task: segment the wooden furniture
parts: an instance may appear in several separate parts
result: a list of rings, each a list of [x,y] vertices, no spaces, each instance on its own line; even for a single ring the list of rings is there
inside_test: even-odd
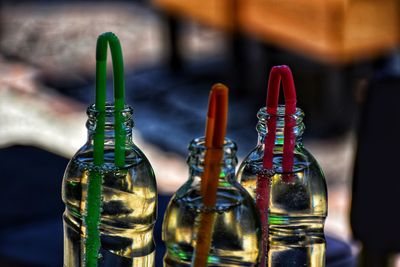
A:
[[[378,56],[396,47],[399,41],[400,27],[398,4],[396,0],[293,0],[240,0],[237,19],[242,30],[257,36],[265,41],[327,63],[347,63]]]
[[[235,5],[238,0],[153,0],[153,3],[170,15],[194,20],[209,26],[215,27],[224,30],[230,30],[235,28],[235,21],[236,17],[235,10]]]
[[[171,15],[191,19],[207,25],[226,30],[237,30],[252,35],[265,42],[297,53],[324,63],[347,63],[377,57],[393,49],[398,45],[400,37],[400,17],[399,5],[397,0],[253,0],[152,0],[156,5]]]

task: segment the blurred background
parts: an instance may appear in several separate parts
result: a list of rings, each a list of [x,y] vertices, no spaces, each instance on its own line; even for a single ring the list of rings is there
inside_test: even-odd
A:
[[[400,3],[395,0],[307,0],[194,0],[190,1],[168,0],[94,1],[0,1],[0,203],[0,266],[60,266],[62,259],[61,215],[64,210],[60,195],[62,175],[68,160],[86,140],[86,107],[94,101],[95,57],[96,37],[103,32],[112,30],[120,39],[124,53],[127,103],[134,107],[134,140],[148,157],[155,170],[160,194],[170,195],[187,179],[186,146],[192,138],[203,135],[208,93],[213,83],[222,82],[230,87],[230,98],[228,136],[237,142],[239,161],[256,145],[257,135],[255,130],[257,110],[265,105],[268,74],[273,65],[286,64],[292,68],[298,95],[298,104],[306,113],[305,146],[317,159],[325,173],[329,192],[329,214],[326,224],[326,233],[346,245],[347,253],[359,258],[362,266],[400,266],[397,254],[400,250],[399,215],[398,199],[400,188],[397,168],[399,144],[398,136],[400,117],[398,101],[400,94]],[[110,73],[108,96],[112,96],[112,77]],[[51,257],[43,261],[43,251],[51,252]]]

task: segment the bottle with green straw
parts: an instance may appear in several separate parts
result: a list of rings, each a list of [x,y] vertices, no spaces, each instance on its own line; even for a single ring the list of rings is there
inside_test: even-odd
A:
[[[221,84],[216,84],[210,94],[205,137],[195,139],[190,142],[188,162],[189,168],[189,179],[176,193],[172,198],[166,211],[163,226],[163,240],[166,244],[167,250],[164,259],[164,267],[174,267],[237,266],[258,266],[261,241],[261,231],[259,217],[256,207],[251,197],[235,179],[235,167],[237,163],[236,152],[236,144],[225,136],[228,96],[227,88]]]
[[[155,266],[155,245],[153,239],[153,227],[156,219],[157,197],[156,181],[151,165],[142,152],[132,141],[132,107],[125,105],[124,94],[124,73],[121,47],[118,38],[112,33],[104,33],[97,39],[96,62],[96,102],[87,109],[88,120],[86,126],[88,130],[88,139],[86,143],[71,159],[65,171],[62,188],[62,198],[66,206],[63,217],[64,223],[64,267],[92,267]],[[106,103],[106,78],[107,50],[109,46],[111,51],[114,79],[114,103]]]

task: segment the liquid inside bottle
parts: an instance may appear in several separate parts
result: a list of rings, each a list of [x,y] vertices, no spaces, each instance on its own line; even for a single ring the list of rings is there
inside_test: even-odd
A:
[[[86,210],[87,189],[92,173],[100,173],[102,180],[101,209],[101,218],[99,226],[101,246],[99,251],[98,266],[103,267],[154,266],[155,247],[153,239],[153,228],[156,218],[157,196],[156,183],[152,168],[145,156],[132,142],[131,133],[132,124],[131,120],[132,110],[128,107],[124,112],[125,124],[127,132],[126,141],[125,166],[119,168],[115,167],[114,156],[113,107],[108,104],[106,114],[106,124],[104,162],[103,167],[95,167],[93,163],[93,134],[96,124],[96,113],[92,105],[88,110],[89,119],[87,125],[89,132],[89,139],[86,145],[79,150],[68,165],[64,175],[62,195],[66,208],[64,215],[64,266],[84,266],[85,242],[86,235],[84,217]]]
[[[184,267],[192,265],[201,215],[205,213],[212,213],[214,221],[211,245],[206,266],[257,266],[259,257],[259,251],[261,239],[261,231],[258,212],[253,201],[248,193],[234,180],[234,168],[237,161],[235,156],[236,146],[232,141],[225,141],[224,155],[217,193],[217,201],[215,207],[205,209],[200,191],[201,176],[203,172],[204,155],[205,153],[204,138],[192,141],[189,147],[190,153],[188,160],[190,168],[190,178],[177,192],[171,200],[166,212],[163,225],[163,237],[167,250],[164,260],[164,266]]]
[[[257,128],[259,135],[259,143],[244,160],[239,169],[237,179],[249,193],[256,199],[257,175],[263,166],[264,144],[264,139],[267,133],[265,125],[268,119],[276,119],[277,126],[273,160],[274,175],[269,179],[269,204],[268,225],[269,237],[268,266],[325,266],[325,249],[324,224],[327,213],[327,192],[325,178],[318,164],[312,155],[303,147],[302,140],[304,125],[302,121],[304,114],[299,108],[293,116],[297,124],[293,129],[296,140],[293,169],[291,173],[285,173],[282,168],[285,116],[284,106],[279,106],[277,116],[268,115],[264,107],[258,113],[259,122]]]

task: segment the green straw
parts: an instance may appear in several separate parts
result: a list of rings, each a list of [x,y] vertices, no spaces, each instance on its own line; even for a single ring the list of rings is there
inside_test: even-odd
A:
[[[107,42],[109,43],[112,57],[114,80],[114,97],[115,119],[115,165],[122,168],[125,164],[125,132],[123,128],[123,119],[122,112],[125,106],[125,95],[124,72],[123,60],[121,46],[117,36],[111,32],[107,32],[100,35],[97,41],[96,56],[96,101],[95,105],[97,111],[104,115],[106,98],[106,76],[107,54]],[[95,141],[95,152],[98,149],[103,151],[104,141],[104,135],[102,135],[102,139],[97,144],[97,147]],[[99,122],[103,127],[104,125],[104,121]],[[104,132],[104,127],[102,129]]]
[[[85,266],[90,267],[97,267],[100,244],[100,233],[99,229],[101,210],[102,172],[101,174],[100,169],[104,163],[105,117],[106,89],[107,48],[109,43],[111,52],[113,67],[114,82],[115,134],[115,165],[122,168],[125,164],[125,135],[122,112],[125,106],[124,93],[125,89],[123,60],[121,46],[117,36],[110,32],[102,34],[98,37],[96,51],[96,98],[95,107],[98,113],[96,130],[94,136],[94,147],[93,154],[95,170],[90,172],[88,185],[87,198],[87,211],[84,220],[86,227],[85,254]]]

